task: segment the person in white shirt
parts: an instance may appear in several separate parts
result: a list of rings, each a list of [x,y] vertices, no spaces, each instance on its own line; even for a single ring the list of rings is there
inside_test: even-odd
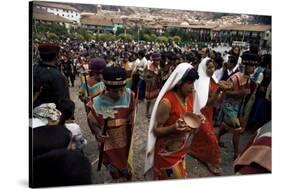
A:
[[[148,62],[146,58],[145,57],[145,52],[144,50],[140,50],[138,54],[139,56],[140,61],[139,62],[136,66],[136,72],[139,76],[138,86],[137,88],[138,92],[137,95],[138,93],[138,98],[139,100],[143,100],[145,97],[145,87],[144,74],[144,70]]]

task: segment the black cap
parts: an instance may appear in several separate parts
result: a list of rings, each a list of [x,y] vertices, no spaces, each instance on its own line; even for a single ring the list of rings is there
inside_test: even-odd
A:
[[[41,57],[43,61],[51,61],[58,55],[60,48],[58,45],[51,43],[43,43],[45,44],[40,44],[38,47],[39,52],[40,56]]]
[[[243,53],[241,57],[242,59],[242,64],[249,65],[257,65],[259,60],[259,56],[256,54],[248,52],[244,52],[246,53]]]
[[[104,69],[103,76],[104,83],[107,87],[112,88],[118,88],[122,87],[126,85],[127,74],[125,69],[118,67],[114,67],[110,66],[112,67],[107,67]]]

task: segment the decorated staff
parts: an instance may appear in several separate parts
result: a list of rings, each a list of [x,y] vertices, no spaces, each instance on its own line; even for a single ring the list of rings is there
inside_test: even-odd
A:
[[[89,64],[89,76],[87,79],[85,68],[83,73],[84,79],[84,81],[81,86],[79,92],[79,96],[80,100],[86,104],[87,104],[90,99],[98,95],[103,91],[105,87],[103,82],[102,81],[102,73],[104,69],[106,66],[105,60],[100,58],[92,58]]]
[[[102,108],[102,116],[105,121],[104,124],[102,132],[102,135],[105,136],[106,134],[108,119],[110,118],[114,119],[115,117],[115,113],[116,115],[117,111],[111,108]],[[100,171],[102,163],[102,160],[104,148],[104,142],[102,142],[100,148],[99,155],[98,166],[97,170]]]

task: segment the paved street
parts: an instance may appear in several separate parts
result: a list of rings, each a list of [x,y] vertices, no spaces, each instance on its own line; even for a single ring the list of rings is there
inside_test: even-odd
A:
[[[110,176],[103,165],[100,172],[97,172],[97,161],[98,155],[97,144],[95,139],[87,125],[86,116],[83,103],[78,99],[78,94],[79,78],[76,78],[75,83],[75,87],[70,87],[71,98],[75,102],[76,106],[75,113],[75,117],[76,121],[80,126],[84,135],[88,142],[88,144],[84,151],[86,155],[92,163],[93,183],[98,183],[100,184],[107,183],[111,180]],[[135,172],[133,177],[133,181],[143,181],[144,156],[145,154],[146,139],[148,127],[148,120],[144,117],[145,107],[145,102],[139,103],[137,116],[136,120],[135,131],[136,134],[133,139],[135,144],[134,149],[134,154],[138,155],[134,156]],[[227,134],[222,137],[222,141],[225,142],[226,148],[222,148],[222,159],[221,166],[223,170],[223,176],[233,175],[233,168],[232,159],[233,155],[232,144],[232,138],[230,134]],[[209,177],[213,176],[202,163],[188,155],[187,158],[187,163],[188,171],[190,178]],[[241,142],[240,149],[245,145],[249,137],[250,133],[245,133],[241,138]]]

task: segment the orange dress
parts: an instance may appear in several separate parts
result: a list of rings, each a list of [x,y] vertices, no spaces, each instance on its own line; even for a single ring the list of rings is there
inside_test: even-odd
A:
[[[192,142],[189,148],[191,154],[200,160],[207,163],[214,164],[214,165],[219,164],[220,160],[220,147],[219,147],[217,138],[214,131],[213,122],[213,106],[205,106],[201,111],[202,114],[206,117],[206,121],[199,129],[197,133],[195,133],[194,138],[193,136]],[[213,80],[211,80],[210,83],[210,91],[216,92],[217,86]]]
[[[186,149],[186,142],[187,134],[172,134],[165,136],[157,138],[155,146],[155,153],[153,169],[154,173],[155,180],[175,179],[180,178],[186,178],[187,174],[185,162],[185,158],[187,150]],[[193,98],[192,94],[188,96],[186,105],[183,105],[178,99],[174,91],[168,91],[163,98],[160,103],[163,101],[166,101],[171,104],[171,109],[169,118],[163,126],[169,126],[175,123],[179,118],[183,116],[184,112],[192,112],[193,108]]]

